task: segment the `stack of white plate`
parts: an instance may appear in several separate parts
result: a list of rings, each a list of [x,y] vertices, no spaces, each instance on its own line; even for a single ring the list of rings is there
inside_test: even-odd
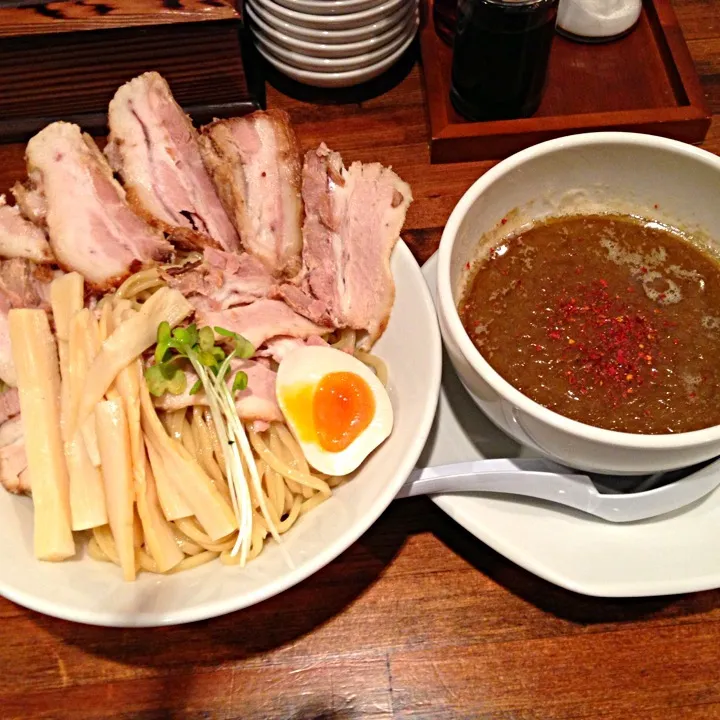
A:
[[[296,81],[319,87],[349,87],[369,80],[389,69],[410,45],[416,33],[419,21],[417,0],[246,0],[246,9],[258,51],[278,70]]]

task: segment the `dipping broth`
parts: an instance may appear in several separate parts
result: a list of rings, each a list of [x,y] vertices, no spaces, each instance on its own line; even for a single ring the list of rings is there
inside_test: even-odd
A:
[[[702,249],[677,232],[656,223],[618,215],[594,215],[556,218],[521,231],[498,244],[473,268],[458,309],[466,332],[490,365],[506,380],[531,399],[564,416],[593,426],[622,432],[652,434],[687,432],[720,424],[720,262],[708,249]]]

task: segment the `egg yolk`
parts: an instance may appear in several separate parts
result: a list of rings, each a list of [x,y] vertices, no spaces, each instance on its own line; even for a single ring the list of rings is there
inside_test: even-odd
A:
[[[335,372],[325,375],[317,385],[313,398],[313,420],[318,443],[327,451],[338,452],[348,447],[368,426],[373,418],[375,410],[375,401],[374,396],[367,382],[357,374],[350,372]]]
[[[286,393],[284,399],[287,411],[300,440],[307,442],[313,442],[330,452],[339,452],[348,447],[370,424],[375,414],[375,398],[369,385],[363,378],[353,372],[333,372],[327,374],[315,385],[304,385],[296,386]]]

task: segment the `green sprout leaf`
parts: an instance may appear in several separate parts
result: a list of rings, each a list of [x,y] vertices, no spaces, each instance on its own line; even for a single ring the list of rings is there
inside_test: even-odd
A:
[[[171,338],[170,326],[168,322],[164,321],[158,326],[157,341],[155,352],[155,359],[156,363],[161,363],[166,359],[165,357],[169,349],[169,345]]]
[[[191,388],[189,393],[191,396],[196,394],[202,389],[203,385],[202,380],[198,379]]]
[[[235,341],[235,356],[243,359],[251,358],[255,351],[254,346],[244,337],[234,332],[221,327],[216,326],[214,329],[216,333],[222,336],[230,338]]]
[[[232,389],[231,390],[233,394],[237,392],[245,390],[247,386],[248,382],[248,378],[246,373],[242,371],[238,371],[235,375],[232,385]]]
[[[215,326],[214,329],[215,333],[225,337],[234,338],[238,337],[236,333],[232,331],[225,329],[221,327]]]
[[[201,350],[207,352],[212,352],[214,349],[215,337],[212,328],[206,326],[200,329],[198,335],[198,343]]]
[[[181,370],[177,369],[172,378],[167,381],[167,386],[166,388],[167,392],[173,395],[180,395],[184,393],[187,388],[187,375]]]
[[[145,370],[144,375],[149,391],[153,396],[159,397],[166,393],[167,380],[164,376],[160,365],[154,365],[149,367]]]
[[[206,351],[202,350],[197,353],[199,361],[205,366],[211,368],[217,366],[217,359],[213,353]]]

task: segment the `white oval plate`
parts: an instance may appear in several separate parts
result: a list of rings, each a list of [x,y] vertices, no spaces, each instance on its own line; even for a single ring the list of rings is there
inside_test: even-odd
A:
[[[424,445],[436,410],[441,368],[441,344],[434,308],[421,272],[408,248],[400,241],[391,259],[397,292],[388,328],[373,350],[388,362],[390,374],[389,392],[396,417],[392,434],[350,481],[337,489],[329,500],[305,516],[285,536],[284,545],[296,567],[289,569],[278,546],[271,542],[246,568],[224,567],[218,561],[175,575],[163,576],[141,573],[135,583],[124,583],[118,567],[85,557],[58,564],[38,562],[32,552],[33,521],[31,500],[0,491],[0,593],[8,599],[42,613],[69,620],[104,626],[138,627],[179,624],[213,617],[253,605],[298,583],[329,563],[362,535],[391,502],[412,469]]]
[[[254,31],[260,30],[277,44],[288,50],[303,54],[311,57],[326,58],[349,58],[371,52],[386,45],[395,38],[405,32],[412,19],[419,24],[419,16],[416,10],[388,31],[359,42],[334,44],[301,40],[279,31],[261,19],[248,4],[246,11]]]
[[[390,16],[383,18],[372,23],[358,28],[342,30],[334,29],[316,29],[304,27],[288,22],[270,12],[265,10],[261,5],[254,2],[248,2],[248,8],[256,15],[267,24],[286,35],[311,42],[318,42],[326,44],[343,44],[356,42],[375,37],[401,25],[410,13],[417,11],[417,0],[406,7],[402,7]]]
[[[289,9],[304,13],[317,14],[346,14],[359,12],[370,9],[382,4],[385,0],[273,0],[277,3]]]
[[[402,55],[412,42],[415,36],[414,29],[402,45],[389,56],[374,64],[360,69],[342,72],[323,72],[302,70],[286,63],[260,44],[256,44],[257,51],[281,72],[292,79],[311,86],[331,88],[350,87],[370,80],[380,75],[391,67]]]
[[[288,50],[273,41],[257,27],[253,31],[257,43],[261,44],[268,53],[299,69],[321,72],[342,72],[370,67],[387,57],[404,45],[409,37],[414,35],[417,28],[418,22],[415,18],[412,23],[407,25],[404,32],[385,46],[377,48],[371,52],[347,58],[321,58],[311,57],[301,53]]]
[[[353,29],[362,27],[387,17],[393,16],[396,12],[413,4],[413,0],[386,0],[381,4],[368,10],[344,15],[316,15],[292,11],[280,5],[271,0],[252,0],[252,5],[256,7],[260,6],[268,12],[285,21],[296,26],[325,30]]]
[[[720,587],[720,555],[716,550],[720,545],[720,490],[682,511],[650,520],[618,525],[591,518],[585,514],[538,501],[486,495],[437,495],[432,499],[445,512],[473,535],[516,564],[557,585],[582,594],[601,597],[635,597],[687,593]],[[532,452],[518,445],[494,426],[468,396],[454,372],[450,362],[445,361],[438,414],[419,465],[425,466],[490,457],[533,456]],[[435,295],[436,255],[423,266],[423,273]],[[713,465],[720,473],[720,462]]]

